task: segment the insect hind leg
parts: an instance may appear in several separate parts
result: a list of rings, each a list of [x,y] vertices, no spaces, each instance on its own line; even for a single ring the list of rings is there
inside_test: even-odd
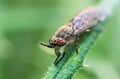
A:
[[[79,43],[75,42],[75,50],[77,55],[79,53],[78,48],[78,44]]]
[[[74,43],[75,47],[74,45],[76,53],[77,55],[79,53],[78,49],[79,43],[78,44],[79,36],[80,35],[76,35],[75,42],[74,40],[75,45]]]

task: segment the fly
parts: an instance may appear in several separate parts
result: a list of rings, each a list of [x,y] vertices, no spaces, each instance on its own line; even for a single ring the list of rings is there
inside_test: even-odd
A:
[[[45,46],[49,48],[54,48],[55,52],[55,53],[57,57],[54,62],[54,63],[56,66],[63,57],[64,57],[65,53],[65,52],[61,55],[60,50],[63,46],[65,51],[66,50],[67,46],[71,44],[73,41],[74,43],[76,39],[83,33],[89,30],[90,30],[90,28],[95,26],[97,24],[105,19],[106,19],[106,17],[104,13],[99,7],[93,6],[91,7],[89,7],[84,9],[77,14],[74,18],[64,25],[59,28],[52,37],[49,41],[49,44],[48,45],[43,43],[40,43],[40,44]],[[77,46],[75,46],[77,51],[76,51],[78,54],[78,50]]]

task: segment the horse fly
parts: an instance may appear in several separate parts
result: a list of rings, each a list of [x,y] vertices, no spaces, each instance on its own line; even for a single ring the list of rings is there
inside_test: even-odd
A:
[[[79,12],[74,18],[64,25],[59,28],[52,37],[49,41],[50,44],[49,45],[42,43],[40,43],[40,44],[45,46],[49,48],[53,48],[55,49],[55,53],[57,57],[54,62],[54,63],[56,66],[63,57],[64,57],[65,53],[65,51],[68,45],[70,45],[73,41],[74,43],[77,37],[78,39],[78,35],[79,36],[83,33],[90,30],[90,28],[94,26],[100,22],[106,19],[105,13],[101,10],[101,8],[94,6],[90,6],[92,7],[88,7]],[[60,50],[63,46],[64,48],[64,52],[61,56]],[[76,47],[76,50],[78,50],[77,47],[78,46],[74,46]],[[76,51],[77,52],[78,54],[78,51]]]

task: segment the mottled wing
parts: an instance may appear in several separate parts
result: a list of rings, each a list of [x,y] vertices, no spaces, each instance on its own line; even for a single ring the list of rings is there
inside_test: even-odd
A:
[[[99,12],[102,12],[98,10],[100,9],[94,7],[90,7],[82,11],[76,16],[75,16],[71,22],[73,23],[73,27],[72,25],[73,31],[74,29],[73,35],[76,35],[81,33],[90,28],[94,26],[99,22],[102,21],[103,17],[104,18],[102,13]]]

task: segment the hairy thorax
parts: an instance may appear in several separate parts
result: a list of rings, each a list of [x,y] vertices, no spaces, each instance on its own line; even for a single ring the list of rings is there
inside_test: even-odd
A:
[[[58,37],[62,38],[68,42],[74,40],[75,39],[75,35],[73,35],[74,30],[73,30],[72,26],[74,25],[70,22],[66,24],[57,30],[55,34],[52,38],[54,39],[54,38]]]

